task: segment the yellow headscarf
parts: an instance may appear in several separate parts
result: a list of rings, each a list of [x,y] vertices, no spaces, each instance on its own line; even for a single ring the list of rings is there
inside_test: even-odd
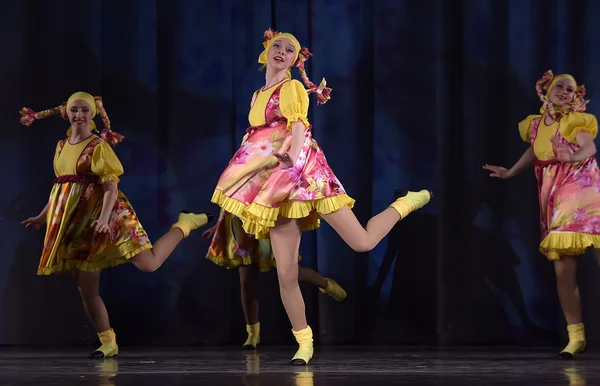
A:
[[[550,92],[557,82],[562,79],[567,79],[573,82],[575,91],[577,88],[577,83],[575,79],[572,75],[568,74],[560,74],[562,75],[555,76],[550,85],[546,94],[546,98],[548,98]]]
[[[293,65],[297,62],[300,51],[302,47],[296,37],[290,33],[276,33],[270,37],[265,34],[266,39],[263,43],[264,50],[259,56],[258,63],[263,64],[262,69],[267,66],[268,62],[268,52],[273,43],[278,39],[284,38],[291,41],[295,48],[295,55]],[[289,69],[286,73],[288,78],[291,79],[291,72]]]
[[[84,92],[75,92],[68,100],[66,104],[62,104],[53,108],[37,112],[27,107],[23,107],[20,112],[21,114],[20,123],[28,127],[32,125],[34,121],[56,115],[60,115],[63,119],[68,120],[68,110],[76,100],[82,100],[88,103],[91,109],[93,114],[92,118],[99,114],[104,124],[104,129],[100,134],[101,138],[114,147],[118,143],[122,141],[125,137],[119,133],[115,132],[111,130],[111,124],[107,113],[102,101],[102,98],[98,96],[96,97]],[[90,129],[94,131],[98,131],[95,123],[92,119],[90,123]],[[70,137],[72,133],[72,129],[70,126],[66,135]]]
[[[96,102],[94,97],[88,93],[84,92],[76,92],[71,95],[66,104],[66,111],[68,112],[71,105],[77,100],[82,100],[86,102],[90,105],[93,114],[92,119],[97,115],[97,109]],[[98,131],[94,121],[91,119],[90,126],[91,131]],[[72,132],[72,128],[70,126],[66,135],[70,137]]]

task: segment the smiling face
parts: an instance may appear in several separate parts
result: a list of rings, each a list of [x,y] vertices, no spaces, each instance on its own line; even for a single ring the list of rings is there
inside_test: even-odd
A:
[[[68,117],[70,122],[73,129],[76,130],[88,129],[91,121],[93,117],[93,112],[91,106],[85,101],[80,99],[75,101],[68,107]]]
[[[557,81],[550,91],[548,98],[551,103],[559,107],[561,107],[573,101],[575,96],[575,85],[573,81],[567,78],[564,78]]]
[[[268,65],[274,69],[279,70],[286,70],[292,67],[294,61],[296,57],[296,48],[290,40],[286,38],[277,38],[274,42],[269,48],[268,59]]]

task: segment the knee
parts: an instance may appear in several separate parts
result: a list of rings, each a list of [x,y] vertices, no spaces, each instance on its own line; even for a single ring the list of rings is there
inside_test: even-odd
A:
[[[359,252],[368,252],[372,250],[376,245],[374,242],[365,237],[365,238],[358,239],[353,241],[350,245],[350,246],[354,251]]]
[[[141,261],[131,260],[135,267],[142,272],[147,273],[151,273],[156,271],[159,267],[159,265],[155,264],[151,261]]]
[[[283,267],[277,267],[278,278],[280,287],[281,290],[290,289],[298,285],[298,270],[297,265],[287,265]]]
[[[151,273],[156,271],[159,267],[158,265],[152,264],[147,264],[137,268],[141,271],[145,273]]]

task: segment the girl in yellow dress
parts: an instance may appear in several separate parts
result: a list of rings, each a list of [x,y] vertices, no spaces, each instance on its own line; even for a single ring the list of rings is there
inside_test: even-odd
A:
[[[584,254],[587,248],[594,248],[600,263],[600,169],[595,158],[596,150],[594,139],[599,131],[595,115],[586,113],[585,87],[577,84],[575,78],[568,74],[556,76],[549,70],[536,84],[536,90],[543,105],[539,114],[529,116],[518,124],[518,128],[522,139],[530,145],[511,169],[493,165],[484,165],[484,169],[491,171],[491,177],[505,179],[512,178],[533,165],[538,185],[541,237],[539,249],[554,265],[560,302],[567,325],[569,344],[556,356],[560,359],[572,359],[574,355],[586,349],[586,341],[576,274],[578,256]]]
[[[37,275],[48,275],[61,272],[70,272],[76,275],[85,311],[102,344],[97,350],[90,354],[90,358],[106,358],[119,354],[115,334],[109,323],[108,313],[99,293],[99,278],[102,269],[130,262],[143,272],[152,272],[160,267],[183,238],[187,237],[190,232],[208,223],[213,216],[186,212],[180,213],[178,221],[153,246],[127,198],[117,187],[123,167],[111,147],[122,140],[123,136],[110,130],[110,122],[100,98],[83,92],[77,92],[70,97],[66,104],[38,113],[23,107],[21,122],[28,127],[34,120],[60,114],[71,123],[66,138],[58,142],[54,159],[55,181],[47,204],[39,215],[27,219],[22,222],[26,227],[40,228],[43,224],[47,224],[43,249]],[[91,132],[97,131],[93,118],[99,112],[105,126],[100,138]]]
[[[365,228],[359,223],[352,210],[355,201],[347,195],[342,185],[329,166],[322,150],[311,134],[311,126],[307,118],[309,104],[308,93],[316,94],[320,105],[330,100],[330,90],[323,80],[318,87],[309,80],[304,69],[304,63],[311,55],[292,34],[268,30],[265,34],[264,49],[258,60],[266,69],[266,85],[254,93],[249,114],[250,126],[241,145],[220,177],[212,198],[213,202],[242,220],[244,230],[258,239],[270,238],[277,267],[281,298],[292,325],[292,331],[299,345],[299,349],[291,361],[291,365],[306,365],[313,356],[313,333],[306,320],[304,303],[298,284],[298,258],[301,232],[318,228],[322,217],[329,223],[352,249],[363,252],[373,249],[390,231],[398,221],[430,201],[431,193],[425,190],[418,192],[408,192],[391,204],[389,208],[371,219]],[[291,67],[297,67],[308,90],[299,81],[291,79]]]
[[[273,256],[270,240],[266,239],[257,240],[251,235],[244,231],[240,219],[222,209],[219,218],[215,225],[203,233],[203,238],[212,240],[206,258],[218,265],[230,269],[239,268],[240,283],[242,306],[246,322],[247,339],[243,345],[243,349],[255,349],[260,341],[259,303],[258,294],[258,271],[265,272],[272,268],[277,268]],[[329,295],[338,301],[344,301],[347,296],[346,292],[335,280],[323,277],[312,269],[299,266],[298,271],[298,281],[310,283],[317,286],[321,292]]]

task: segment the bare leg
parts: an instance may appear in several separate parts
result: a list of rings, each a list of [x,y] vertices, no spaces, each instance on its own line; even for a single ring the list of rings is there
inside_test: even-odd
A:
[[[258,315],[259,313],[258,284],[258,266],[255,264],[247,266],[240,266],[239,271],[242,307],[246,321],[246,324],[251,325],[258,323],[259,319]]]
[[[101,271],[93,272],[86,272],[80,271],[78,275],[78,286],[86,313],[91,323],[95,329],[102,344],[100,348],[90,354],[90,358],[101,358],[110,357],[118,354],[118,347],[116,343],[116,336],[110,326],[108,313],[104,303],[99,294],[99,281]]]
[[[399,213],[392,208],[388,208],[381,213],[369,220],[365,230],[349,207],[345,206],[337,211],[326,215],[320,214],[353,250],[360,252],[366,252],[372,250],[391,230],[400,219]]]
[[[142,252],[130,259],[131,263],[135,265],[140,270],[144,272],[153,272],[161,266],[171,254],[180,242],[192,231],[208,223],[213,217],[212,215],[188,213],[183,212],[179,214],[179,219],[166,234],[161,237],[153,246],[153,248]]]
[[[155,243],[151,249],[142,252],[130,259],[131,263],[135,265],[140,271],[147,272],[153,272],[159,268],[167,259],[182,240],[183,240],[184,236],[183,232],[177,228],[173,228],[164,235]]]
[[[239,269],[240,280],[241,300],[245,318],[246,320],[246,328],[248,335],[247,339],[243,345],[243,349],[255,349],[260,342],[259,306],[258,291],[258,274],[259,272],[257,264],[252,264],[248,266],[241,266]]]
[[[298,283],[298,256],[301,237],[301,231],[297,220],[291,219],[280,218],[270,232],[271,243],[273,252],[276,259],[281,298],[293,328],[292,331],[300,347],[290,362],[293,365],[307,365],[314,353],[313,344],[313,336],[311,328],[307,325],[305,311],[305,306]]]
[[[598,264],[600,265],[600,249],[594,249],[594,250]]]
[[[327,287],[327,279],[322,276],[318,273],[312,269],[300,266],[299,265],[298,272],[298,282],[306,282],[314,285],[318,287],[323,289]]]
[[[110,328],[109,318],[107,310],[103,301],[99,295],[99,281],[101,271],[93,272],[87,272],[79,271],[78,278],[78,287],[83,303],[84,308],[90,322],[97,333],[109,330]]]
[[[554,262],[557,283],[558,293],[562,310],[568,325],[575,324],[582,322],[581,304],[579,290],[576,281],[576,277],[577,261],[575,257],[571,256],[564,256],[559,260]]]
[[[371,218],[367,224],[366,229],[359,223],[356,217],[350,208],[346,206],[335,212],[328,214],[320,214],[336,231],[351,248],[358,252],[366,252],[372,250],[392,229],[397,222],[411,213],[430,202],[432,195],[429,191],[423,190],[419,192],[411,192],[405,191],[403,196],[396,195],[397,199],[385,210],[379,214]]]
[[[307,324],[305,314],[305,307],[301,292],[298,283],[298,264],[297,260],[301,236],[301,231],[297,221],[292,219],[280,218],[270,232],[272,248],[276,261],[281,298],[291,323],[294,330],[299,331],[306,328]]]
[[[557,287],[562,310],[567,322],[567,328],[569,335],[569,343],[557,356],[561,359],[571,359],[575,353],[584,351],[586,346],[584,327],[582,320],[581,304],[579,290],[576,280],[577,258],[572,256],[564,256],[559,260],[554,262],[557,282]]]
[[[322,276],[317,272],[309,268],[299,266],[299,274],[298,281],[303,282],[307,282],[314,285],[318,287],[320,291],[330,296],[336,300],[341,302],[347,298],[347,294],[345,290],[334,280],[330,278],[326,278]]]

